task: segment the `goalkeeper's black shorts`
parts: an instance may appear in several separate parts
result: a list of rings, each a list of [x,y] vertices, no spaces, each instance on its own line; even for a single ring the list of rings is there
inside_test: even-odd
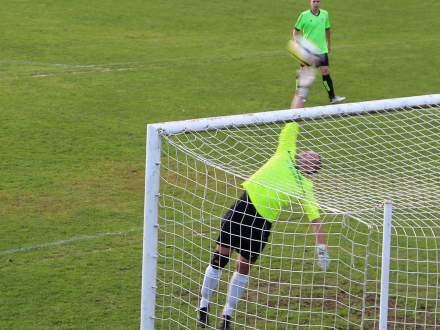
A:
[[[265,246],[270,234],[271,223],[263,218],[256,210],[246,191],[241,198],[236,201],[224,216],[222,222],[221,231],[217,240],[217,244],[235,249],[241,256],[254,263],[258,258]]]

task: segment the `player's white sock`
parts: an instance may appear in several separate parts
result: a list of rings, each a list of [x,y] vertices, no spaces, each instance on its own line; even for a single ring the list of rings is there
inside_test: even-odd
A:
[[[217,286],[221,276],[222,270],[213,268],[211,264],[209,264],[205,272],[205,274],[203,284],[201,290],[201,295],[200,308],[203,308],[208,307],[213,290],[215,290]]]
[[[223,315],[227,315],[231,316],[236,306],[247,287],[248,283],[249,276],[242,274],[238,272],[234,272],[230,282],[227,295],[226,304],[223,310]]]

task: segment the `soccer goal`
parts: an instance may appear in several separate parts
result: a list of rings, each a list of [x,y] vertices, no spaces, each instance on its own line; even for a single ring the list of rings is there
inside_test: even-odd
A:
[[[273,223],[269,240],[250,272],[248,287],[232,315],[231,329],[436,329],[440,324],[440,94],[432,95],[231,116],[148,125],[146,170],[141,319],[141,329],[197,329],[197,309],[205,270],[211,259],[224,214],[243,192],[242,184],[275,153],[280,133],[286,124],[295,121],[301,129],[296,142],[298,150],[312,150],[321,154],[322,168],[313,178],[314,190],[327,240],[330,264],[325,272],[317,265],[315,234],[297,195],[289,196],[290,203]],[[218,329],[230,279],[235,269],[236,251],[221,275],[219,285],[211,296],[209,329]],[[283,177],[274,178],[274,184],[282,183]]]

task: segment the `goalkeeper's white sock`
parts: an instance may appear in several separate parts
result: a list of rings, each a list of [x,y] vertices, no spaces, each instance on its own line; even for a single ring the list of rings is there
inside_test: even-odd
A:
[[[200,306],[198,307],[203,308],[208,307],[212,293],[216,288],[220,279],[222,271],[218,269],[213,268],[211,264],[209,264],[205,272],[205,274],[203,284],[201,290],[201,297]]]
[[[231,316],[234,310],[242,295],[247,288],[249,276],[242,274],[238,272],[234,272],[229,285],[227,296],[226,304],[223,310],[222,315],[227,315]]]

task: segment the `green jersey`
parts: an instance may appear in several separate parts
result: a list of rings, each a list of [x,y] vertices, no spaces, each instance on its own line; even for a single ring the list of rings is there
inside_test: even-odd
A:
[[[317,47],[321,49],[322,53],[328,53],[328,50],[326,38],[326,30],[330,29],[329,15],[327,11],[321,9],[318,15],[314,15],[311,10],[307,10],[301,13],[295,25],[295,29],[302,32],[304,38],[314,43]]]
[[[274,155],[256,172],[247,180],[243,184],[257,212],[268,221],[272,222],[278,218],[282,209],[290,205],[292,197],[295,201],[299,200],[310,222],[320,217],[319,209],[313,193],[313,185],[312,181],[302,175],[295,165],[296,153],[296,140],[298,135],[299,127],[295,121],[286,125],[280,133],[278,146]]]

